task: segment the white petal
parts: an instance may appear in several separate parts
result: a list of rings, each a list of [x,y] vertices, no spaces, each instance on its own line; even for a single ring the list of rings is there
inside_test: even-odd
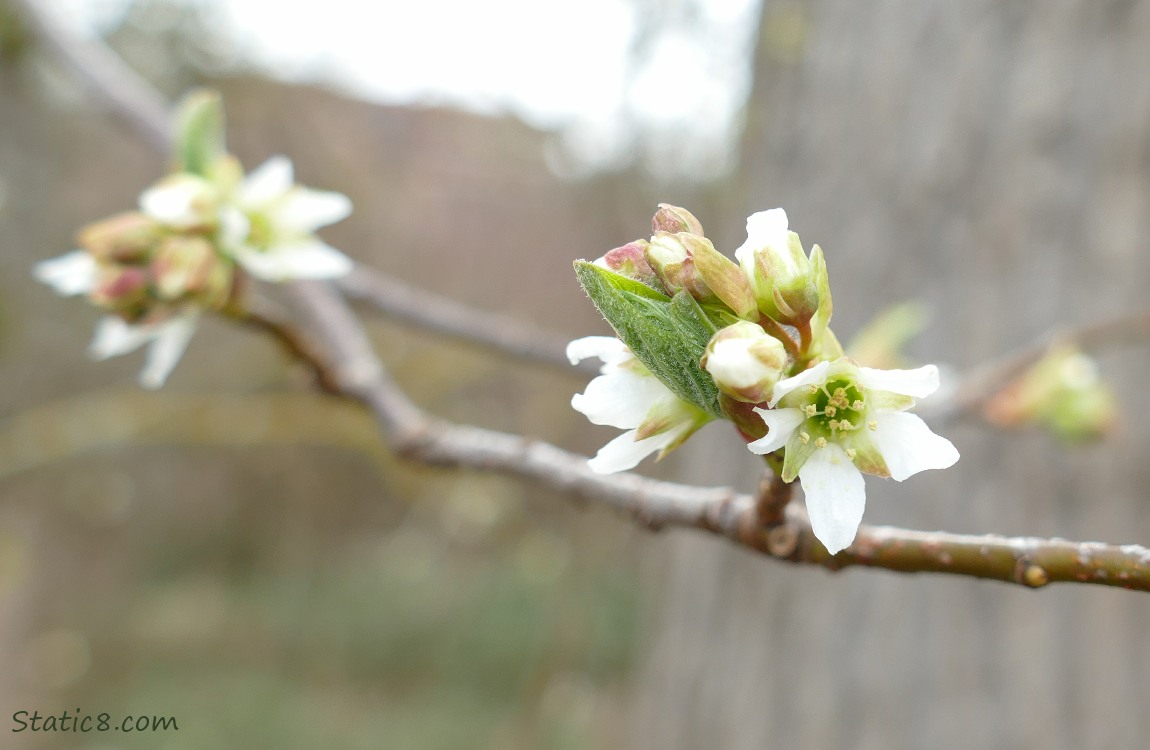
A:
[[[245,207],[258,207],[263,206],[285,195],[292,187],[294,179],[292,162],[286,156],[275,156],[251,172],[244,180],[240,189],[240,199]]]
[[[202,223],[205,218],[202,214],[204,208],[196,204],[205,202],[211,189],[207,183],[197,178],[187,175],[180,175],[165,180],[143,192],[140,197],[139,204],[142,211],[155,220],[174,227],[191,227]]]
[[[748,444],[748,448],[756,454],[765,455],[785,446],[793,432],[807,419],[801,409],[795,408],[772,409],[768,410],[756,408],[753,410],[759,414],[767,425],[769,430],[766,436]]]
[[[572,365],[578,364],[582,361],[591,357],[597,357],[606,363],[617,362],[631,355],[630,351],[622,341],[614,337],[602,336],[588,336],[571,341],[568,345],[566,351],[567,356]]]
[[[916,415],[904,412],[889,412],[874,415],[875,429],[871,435],[889,470],[892,478],[901,481],[923,470],[949,468],[959,459],[959,453],[950,441],[932,432],[923,420]]]
[[[139,375],[139,382],[144,388],[155,389],[161,387],[181,357],[194,333],[198,316],[194,314],[187,314],[155,326],[153,333],[153,341],[148,351],[146,365]]]
[[[884,370],[860,367],[857,382],[866,389],[887,391],[917,398],[926,397],[939,388],[939,376],[938,369],[934,364],[911,370]]]
[[[98,322],[95,334],[89,348],[89,354],[93,359],[101,360],[131,352],[153,339],[155,326],[141,325],[130,325],[117,316],[105,316]]]
[[[832,362],[823,361],[795,376],[781,380],[775,385],[770,405],[774,406],[783,397],[796,389],[810,385],[820,385],[826,382]]]
[[[350,273],[354,263],[339,251],[319,241],[315,240],[289,244],[280,244],[261,252],[245,245],[235,249],[236,260],[252,275],[263,280],[275,283],[298,279],[330,279]]]
[[[289,192],[285,200],[274,208],[274,215],[270,218],[276,230],[288,235],[309,234],[319,228],[340,221],[352,213],[352,204],[349,198],[341,193],[311,190],[304,188],[297,188]]]
[[[814,535],[824,544],[830,554],[834,554],[850,545],[854,539],[865,508],[865,483],[861,473],[837,444],[831,443],[824,448],[815,450],[799,471],[799,475],[804,492],[806,504]]]
[[[770,246],[780,248],[786,248],[788,239],[788,219],[782,207],[752,214],[747,221],[747,240],[735,252],[735,256],[745,268],[756,250]],[[743,261],[746,255],[748,260]]]
[[[684,429],[690,429],[690,423],[683,426],[639,441],[634,440],[637,430],[630,430],[617,437],[601,448],[593,458],[588,461],[588,467],[597,474],[608,474],[628,470],[635,467],[643,458],[662,449],[676,440]]]
[[[218,241],[220,246],[225,252],[234,253],[248,238],[250,231],[250,222],[246,215],[236,207],[228,205],[222,208],[220,212],[219,220]]]
[[[60,295],[69,296],[86,293],[95,286],[97,267],[95,260],[85,251],[77,250],[58,257],[37,263],[33,269],[33,274],[36,279],[50,286]]]
[[[589,382],[584,393],[574,395],[571,402],[572,407],[585,415],[593,424],[608,425],[622,429],[636,428],[644,421],[653,407],[661,401],[674,398],[673,394],[653,376],[643,376],[623,369],[598,376]]]

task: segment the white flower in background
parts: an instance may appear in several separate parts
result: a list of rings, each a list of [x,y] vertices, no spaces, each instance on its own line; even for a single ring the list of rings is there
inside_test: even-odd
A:
[[[647,456],[658,451],[660,458],[679,446],[696,430],[712,418],[705,412],[677,397],[639,362],[622,341],[612,337],[591,336],[574,340],[567,346],[567,356],[574,365],[590,357],[597,357],[604,362],[599,375],[589,383],[584,393],[572,397],[572,407],[586,416],[593,424],[613,426],[627,431],[609,442],[587,463],[595,473],[606,474],[631,469]]]
[[[313,190],[294,184],[292,163],[286,157],[278,156],[271,159],[248,175],[238,188],[234,197],[234,208],[222,217],[224,234],[230,236],[224,244],[240,264],[255,277],[272,282],[294,279],[321,279],[338,277],[349,272],[354,264],[345,255],[318,239],[313,233],[318,229],[346,218],[352,211],[351,200],[339,193]]]
[[[159,322],[129,324],[117,315],[106,315],[98,324],[88,353],[94,358],[100,360],[130,352],[145,344],[149,345],[146,364],[139,376],[141,386],[153,389],[160,387],[178,362],[194,332],[199,310],[190,306]],[[63,296],[71,296],[94,293],[98,285],[100,271],[97,263],[90,254],[81,249],[53,259],[41,262],[34,267],[34,276]]]
[[[880,370],[861,367],[846,357],[822,363],[775,385],[770,409],[755,409],[770,429],[765,437],[747,445],[754,453],[767,454],[786,447],[782,478],[785,482],[800,478],[814,534],[832,555],[847,547],[855,537],[865,506],[864,472],[901,481],[923,470],[947,468],[957,461],[960,454],[948,440],[933,433],[919,417],[904,411],[939,387],[938,369],[931,365],[912,370]]]
[[[217,227],[216,238],[222,252],[232,257],[253,276],[272,283],[301,279],[327,279],[347,274],[354,266],[350,259],[315,236],[315,230],[346,218],[352,211],[351,200],[339,193],[313,190],[294,183],[292,163],[285,157],[277,155],[256,169],[236,185],[222,186],[195,175],[180,173],[169,176],[141,196],[140,207],[143,212],[165,225],[179,229],[192,229],[213,225]]]

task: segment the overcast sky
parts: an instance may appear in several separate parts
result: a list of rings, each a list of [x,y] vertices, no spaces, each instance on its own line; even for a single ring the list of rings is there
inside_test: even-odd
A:
[[[755,0],[694,0],[705,9],[702,21],[656,37],[637,67],[628,63],[637,34],[649,27],[635,18],[637,4],[621,0],[580,0],[576,3],[551,0],[353,0],[179,0],[209,5],[223,35],[235,39],[247,58],[282,78],[334,84],[345,90],[376,102],[449,104],[483,112],[511,112],[540,128],[565,129],[575,147],[609,150],[623,122],[642,119],[658,132],[698,132],[699,140],[722,138],[744,97],[750,33],[754,26]],[[72,24],[90,30],[115,23],[128,0],[50,0]],[[672,9],[692,5],[692,0],[643,4]]]

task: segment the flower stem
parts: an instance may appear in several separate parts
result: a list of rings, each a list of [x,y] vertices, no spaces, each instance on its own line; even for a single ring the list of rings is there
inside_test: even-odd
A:
[[[764,314],[760,314],[758,322],[765,332],[779,340],[783,345],[790,357],[797,361],[801,359],[802,353],[793,338],[775,321]]]
[[[772,469],[764,474],[755,497],[755,513],[760,525],[765,528],[769,528],[780,525],[786,522],[785,510],[793,495],[793,483],[784,482],[781,478],[782,458],[777,452],[763,457]]]

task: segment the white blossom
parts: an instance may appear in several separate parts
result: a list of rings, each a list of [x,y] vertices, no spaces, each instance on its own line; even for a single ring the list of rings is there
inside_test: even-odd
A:
[[[141,386],[153,389],[161,387],[178,362],[195,330],[199,311],[190,306],[158,322],[130,324],[115,315],[106,315],[99,322],[88,353],[95,359],[100,360],[128,353],[148,344],[146,363],[139,376]],[[96,262],[87,252],[79,250],[37,264],[33,271],[34,277],[50,286],[61,295],[70,296],[90,293],[97,283],[98,269]]]
[[[590,357],[597,357],[604,362],[599,375],[589,383],[584,393],[572,397],[572,407],[586,416],[594,424],[612,426],[627,431],[604,445],[587,465],[596,473],[605,474],[631,469],[647,456],[658,451],[660,457],[677,447],[710,418],[706,413],[676,396],[641,364],[621,341],[612,337],[593,336],[574,340],[567,347],[567,357],[574,364]]]
[[[904,411],[939,387],[938,369],[932,365],[912,370],[880,370],[858,366],[846,357],[822,363],[776,384],[769,409],[756,409],[769,428],[766,436],[748,445],[754,453],[767,454],[786,447],[782,477],[786,481],[800,478],[814,534],[832,555],[848,546],[855,537],[865,506],[864,472],[901,481],[923,470],[947,468],[957,461],[960,454],[948,440],[933,433],[919,417]]]

